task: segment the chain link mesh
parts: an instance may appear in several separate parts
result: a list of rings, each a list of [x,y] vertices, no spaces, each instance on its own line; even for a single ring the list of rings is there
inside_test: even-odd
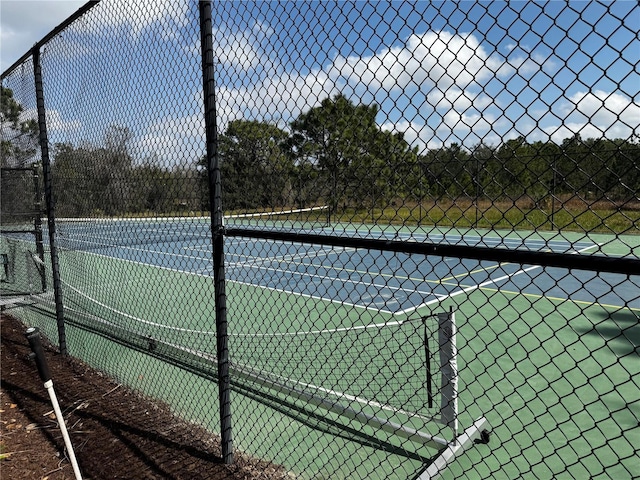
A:
[[[637,3],[432,2],[213,2],[211,31],[200,32],[198,2],[124,2],[103,0],[39,45],[52,184],[36,187],[54,192],[46,211],[55,218],[56,259],[46,252],[30,257],[44,285],[14,310],[21,320],[40,327],[55,344],[59,332],[51,284],[60,290],[68,352],[138,390],[169,403],[175,412],[215,433],[220,433],[217,320],[226,315],[233,449],[283,466],[299,478],[426,478],[441,452],[463,442],[463,433],[477,435],[439,473],[444,478],[633,478],[638,460],[640,301],[640,156]],[[9,169],[41,166],[32,57],[2,73],[2,253],[6,263],[3,281],[28,274],[9,253],[35,251],[34,237],[13,231],[39,216],[15,217],[22,201]],[[201,34],[213,39],[216,149],[206,152]],[[225,292],[216,289],[215,255],[223,256]],[[217,230],[212,213],[224,212],[224,224]],[[51,278],[51,262],[59,262],[60,279]],[[211,247],[221,237],[224,253]]]
[[[0,154],[1,177],[0,192],[1,243],[0,260],[0,293],[2,298],[33,293],[41,293],[47,288],[44,268],[38,260],[44,258],[44,244],[42,235],[41,216],[43,209],[42,173],[39,167],[41,159],[38,138],[39,132],[32,62],[28,59],[2,81],[2,114],[0,128],[1,135]],[[10,233],[12,237],[6,237],[4,233]]]

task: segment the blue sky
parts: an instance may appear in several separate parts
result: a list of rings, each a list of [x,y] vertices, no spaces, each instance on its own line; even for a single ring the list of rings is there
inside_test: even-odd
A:
[[[62,22],[84,4],[86,0],[0,0],[0,71],[4,72],[10,66],[38,41]]]
[[[220,129],[235,118],[266,120],[286,127],[290,121],[331,94],[343,93],[356,102],[379,104],[378,124],[385,129],[404,132],[406,139],[423,150],[458,143],[470,148],[481,141],[492,146],[521,135],[531,141],[560,141],[577,133],[584,137],[631,138],[640,133],[640,43],[637,32],[640,21],[640,7],[636,1],[621,1],[602,4],[591,2],[435,2],[348,4],[343,2],[249,3],[214,2],[214,46],[216,53],[216,79]],[[50,92],[48,106],[57,138],[98,143],[100,133],[109,122],[128,126],[134,134],[133,145],[139,157],[155,155],[171,164],[202,155],[201,85],[198,80],[197,6],[168,0],[130,4],[114,0],[104,0],[102,23],[85,22],[70,31],[58,49],[52,48],[43,61],[64,80],[66,87]],[[62,1],[74,12],[78,3]],[[3,14],[3,45],[7,30]],[[29,41],[16,57],[33,43]]]
[[[221,107],[231,120],[249,107],[252,115],[287,121],[315,104],[317,98],[342,92],[355,101],[380,104],[379,124],[385,128],[405,132],[405,138],[425,149],[457,142],[469,147],[480,142],[495,145],[521,135],[532,141],[560,140],[578,133],[585,137],[631,138],[640,123],[638,62],[640,58],[640,42],[637,37],[640,9],[636,2],[622,1],[613,3],[515,2],[437,2],[353,4],[320,3],[289,6],[264,4],[248,10],[240,21],[233,11],[221,16],[221,35],[228,39],[237,36],[238,51],[249,52],[243,65],[233,64],[234,55],[224,55],[219,75],[225,86]],[[243,74],[252,77],[249,87],[242,86]],[[281,15],[272,20],[274,9]]]

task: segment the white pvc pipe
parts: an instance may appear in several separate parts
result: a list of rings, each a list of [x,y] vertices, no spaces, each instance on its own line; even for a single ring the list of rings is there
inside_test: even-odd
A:
[[[74,473],[76,480],[82,480],[82,478],[68,432],[66,426],[53,386],[52,380],[49,380],[43,384],[47,390],[57,418],[62,434],[67,451]]]

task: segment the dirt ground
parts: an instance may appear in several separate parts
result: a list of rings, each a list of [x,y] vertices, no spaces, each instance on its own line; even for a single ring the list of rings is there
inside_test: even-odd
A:
[[[166,405],[146,399],[118,384],[79,361],[61,356],[52,348],[46,348],[46,355],[55,389],[67,426],[82,475],[86,479],[269,479],[291,478],[283,468],[234,453],[234,465],[222,465],[219,438],[194,425],[173,417]],[[3,314],[0,321],[1,341],[0,452],[0,477],[4,479],[19,479],[58,480],[74,478],[73,469],[66,455],[64,444],[48,395],[37,373],[35,362],[27,357],[31,351],[24,335],[25,327],[16,319]]]

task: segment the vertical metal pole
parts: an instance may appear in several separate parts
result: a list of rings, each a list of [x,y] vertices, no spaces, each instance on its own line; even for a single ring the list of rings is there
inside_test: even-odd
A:
[[[34,222],[34,226],[36,245],[36,251],[39,258],[43,263],[37,265],[37,269],[40,275],[41,280],[42,292],[46,292],[47,285],[46,282],[46,274],[44,264],[44,245],[42,229],[42,222],[41,217],[42,211],[40,177],[38,173],[38,167],[34,165],[32,172],[34,184],[34,207],[35,211]]]
[[[551,191],[551,217],[550,215],[551,231],[555,230],[555,219],[554,217],[555,213],[556,183],[556,162],[557,154],[553,154],[553,160],[552,167],[553,173]]]
[[[423,169],[422,162],[418,159],[419,177],[419,215],[417,225],[420,228],[422,220],[422,206],[424,197],[423,186]]]
[[[479,157],[476,153],[475,177],[475,217],[474,228],[478,228],[479,216],[479,196],[480,184],[479,186],[480,180],[480,166]]]
[[[224,231],[220,172],[217,148],[217,130],[214,73],[214,62],[211,1],[201,1],[199,5],[204,102],[205,107],[206,151],[207,157],[213,250],[216,322],[219,400],[220,413],[223,463],[228,464],[233,463],[233,453],[231,419],[229,359],[227,328],[224,258]]]
[[[45,200],[47,215],[54,294],[59,346],[60,352],[64,355],[68,354],[67,349],[61,286],[57,247],[51,169],[49,155],[45,108],[39,47],[35,46],[32,51],[32,55],[34,67],[35,90],[36,94],[39,134],[45,191]]]

